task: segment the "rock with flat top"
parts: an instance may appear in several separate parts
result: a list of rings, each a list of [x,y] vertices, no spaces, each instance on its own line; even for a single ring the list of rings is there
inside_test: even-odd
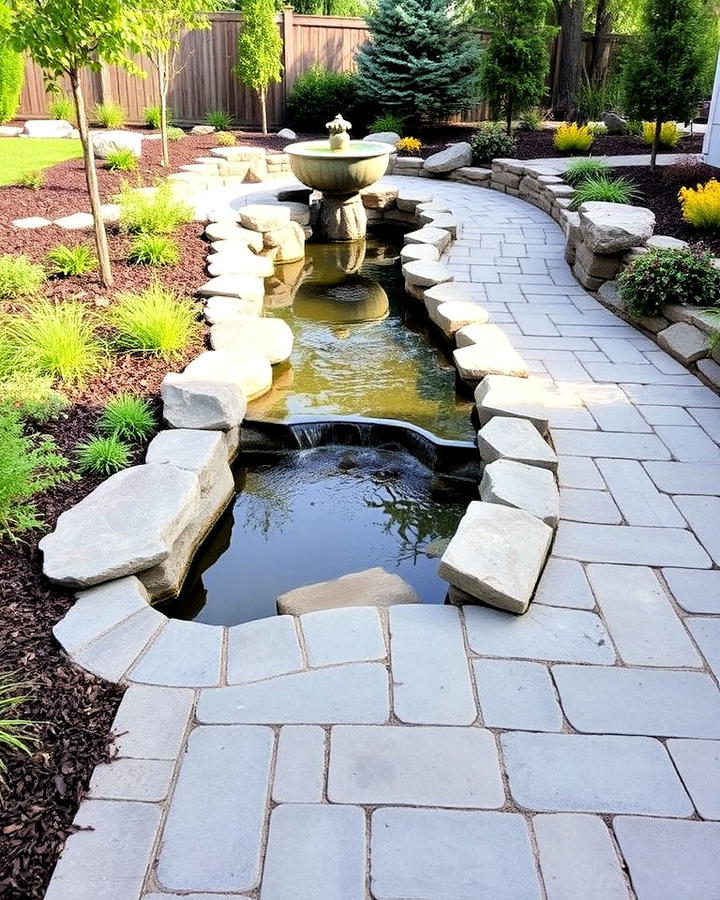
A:
[[[214,430],[228,431],[240,425],[244,418],[247,404],[244,395],[236,383],[193,380],[176,373],[168,373],[161,384],[161,396],[163,403],[163,418],[170,428]]]
[[[481,305],[470,301],[453,300],[434,306],[426,303],[426,308],[431,319],[449,339],[458,331],[471,323],[485,324],[490,314]]]
[[[291,220],[290,211],[286,206],[279,204],[249,204],[239,211],[240,224],[247,229],[257,232],[265,232],[279,229],[287,225]]]
[[[111,154],[119,150],[128,150],[137,158],[141,157],[143,136],[140,132],[122,130],[99,130],[90,132],[91,145],[96,158],[105,159]]]
[[[383,209],[394,206],[399,192],[398,186],[380,181],[368,187],[364,188],[360,191],[363,204],[367,209]]]
[[[212,326],[210,334],[211,344],[214,350],[241,352],[257,350],[267,356],[273,366],[290,358],[293,347],[293,332],[283,319],[249,316],[242,318],[238,317]]]
[[[549,526],[524,510],[512,508],[498,504],[476,501],[471,503],[441,560],[437,573],[454,587],[481,602],[516,613],[526,612],[547,557],[553,532]]]
[[[70,122],[63,120],[29,120],[25,122],[24,134],[30,137],[49,138],[70,138],[73,134],[73,127]]]
[[[652,236],[655,224],[655,215],[651,210],[626,204],[593,201],[582,204],[579,210],[580,229],[584,242],[593,253],[602,254],[616,254],[644,244]]]
[[[480,423],[484,426],[493,416],[515,417],[527,420],[543,435],[548,431],[549,412],[545,404],[543,393],[536,383],[529,379],[521,379],[510,376],[496,375],[488,375],[475,390],[475,399]]]
[[[274,270],[273,261],[265,257],[256,255],[249,251],[245,254],[238,254],[231,252],[216,253],[208,256],[208,273],[212,276],[217,276],[229,274],[236,274],[256,276],[263,278],[271,276]]]
[[[305,235],[303,227],[297,221],[292,221],[274,230],[263,231],[264,253],[271,256],[276,263],[289,263],[304,259],[305,253]]]
[[[408,212],[414,212],[419,204],[432,202],[434,197],[428,192],[418,188],[400,186],[396,201],[398,209]],[[400,167],[408,162],[407,158],[399,158],[395,163]],[[422,165],[422,160],[418,158],[418,164]]]
[[[470,166],[473,160],[472,148],[468,142],[460,142],[451,145],[444,150],[432,155],[426,159],[423,166],[424,170],[434,175],[448,173],[459,168]]]
[[[454,275],[444,263],[427,260],[412,260],[402,265],[402,272],[406,283],[420,287],[431,287],[439,283],[452,282]]]
[[[432,316],[432,311],[442,303],[453,301],[459,301],[471,303],[478,305],[474,300],[467,284],[454,282],[448,282],[423,290],[423,299],[428,315]],[[404,248],[410,250],[416,247],[430,247],[431,245],[414,244],[408,245]]]
[[[207,225],[204,232],[206,237],[212,242],[228,240],[242,242],[256,252],[257,252],[263,247],[262,238],[258,233],[241,227],[234,219],[229,218],[211,222]]]
[[[435,228],[431,226],[425,226],[420,229],[407,233],[404,238],[406,244],[422,243],[435,245],[441,253],[448,246],[452,239],[449,232],[439,228]]]
[[[482,461],[487,464],[499,459],[507,459],[556,471],[558,464],[557,456],[531,423],[523,419],[495,416],[478,431],[477,441]]]
[[[222,383],[228,382],[237,386],[248,401],[267,392],[272,386],[272,367],[267,355],[257,350],[239,353],[228,351],[207,351],[201,354],[188,365],[182,374],[185,379],[193,381],[208,381]]]
[[[292,129],[288,128],[283,128],[278,131],[277,136],[283,140],[292,141],[297,141],[297,135]]]
[[[647,240],[645,247],[652,249],[661,250],[676,249],[685,249],[689,246],[688,242],[670,236],[662,235],[654,235]]]
[[[684,322],[677,322],[662,330],[657,333],[657,340],[659,345],[674,357],[686,365],[696,361],[708,355],[708,336],[691,324]]]
[[[559,493],[553,473],[546,469],[528,465],[507,459],[499,459],[485,466],[479,490],[482,501],[523,509],[553,528],[558,524],[560,510]]]
[[[395,146],[400,139],[400,135],[391,131],[387,131],[383,132],[368,133],[363,139],[365,141],[385,143]]]
[[[527,378],[528,374],[527,365],[520,355],[512,346],[502,329],[496,325],[475,323],[463,327],[456,335],[458,349],[454,351],[453,358],[461,379],[470,383],[476,383],[489,374],[496,374]]]
[[[261,316],[263,305],[261,300],[246,300],[235,297],[213,296],[207,299],[204,310],[205,320],[211,325],[245,316]]]
[[[211,238],[211,243],[208,251],[212,254],[227,252],[235,252],[241,254],[251,253],[256,254],[262,250],[263,246],[263,239],[261,234],[244,229],[237,225],[236,228],[229,231],[229,236],[220,238]]]
[[[111,476],[75,506],[60,515],[54,531],[41,540],[40,545],[44,557],[43,571],[51,581],[75,587],[87,587],[127,575],[139,573],[165,560],[170,553],[173,543],[198,510],[200,491],[197,475],[171,465],[148,464],[128,468]]]
[[[262,301],[264,294],[264,283],[261,276],[236,274],[227,274],[214,277],[199,288],[198,293],[204,296],[223,296],[234,297],[251,301]]]
[[[436,246],[429,244],[407,244],[402,249],[400,254],[401,262],[404,263],[414,260],[439,261],[440,253]]]
[[[368,606],[387,607],[394,605],[420,602],[415,590],[398,576],[387,572],[378,566],[364,571],[349,574],[332,581],[314,584],[295,589],[277,598],[278,614],[300,615],[318,610],[346,607]]]

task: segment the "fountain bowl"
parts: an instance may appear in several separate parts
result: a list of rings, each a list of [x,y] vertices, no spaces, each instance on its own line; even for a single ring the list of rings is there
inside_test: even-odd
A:
[[[376,182],[386,173],[391,145],[376,142],[353,140],[342,150],[331,150],[326,139],[289,144],[283,151],[288,155],[291,171],[304,184],[325,194],[340,196],[354,194]]]

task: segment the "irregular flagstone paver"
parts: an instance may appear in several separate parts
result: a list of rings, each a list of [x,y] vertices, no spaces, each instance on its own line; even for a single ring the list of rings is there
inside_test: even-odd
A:
[[[279,616],[243,623],[228,629],[227,646],[227,683],[234,684],[257,681],[294,671],[304,667],[302,655],[294,620],[292,616]]]
[[[319,803],[322,799],[325,776],[325,732],[320,726],[310,725],[285,725],[280,729],[276,765],[273,782],[272,797],[276,803]]]
[[[430,299],[425,303],[431,321],[438,326],[445,336],[450,338],[465,327],[472,323],[484,324],[489,318],[488,312],[480,305],[467,300],[453,300],[437,303]]]
[[[94,641],[82,647],[73,654],[73,660],[82,667],[101,677],[111,681],[120,681],[138,657],[167,624],[166,616],[149,607],[136,613]]]
[[[512,797],[522,808],[544,811],[594,812],[683,817],[693,814],[692,805],[662,744],[653,738],[624,736],[507,732],[500,737]]]
[[[704,617],[691,617],[686,620],[689,629],[715,676],[720,679],[720,618]]]
[[[390,642],[391,647],[394,712],[401,721],[409,723],[468,725],[476,719],[477,712],[472,692],[468,662],[465,656],[462,632],[458,610],[448,606],[405,605],[391,608],[389,614]]]
[[[718,526],[720,519],[720,497],[702,496],[681,496],[674,498],[680,511],[716,564],[720,564],[720,530]]]
[[[552,527],[556,526],[560,513],[560,498],[553,474],[545,469],[505,459],[499,459],[485,466],[479,490],[482,500],[525,510]]]
[[[627,863],[633,887],[639,900],[697,900],[701,897],[714,897],[720,882],[720,823],[689,822],[665,819],[639,818],[621,816],[614,819],[613,826],[622,853]]]
[[[612,839],[605,824],[600,817],[583,814],[534,815],[533,823],[538,849],[542,874],[549,900],[629,900],[630,895]]]
[[[379,900],[403,898],[450,898],[454,900],[475,900],[482,896],[499,900],[539,900],[541,895],[525,820],[521,815],[510,813],[391,808],[373,811],[371,823],[371,855],[370,880],[372,895]]]
[[[647,462],[644,466],[653,481],[659,489],[670,494],[703,495],[708,493],[710,486],[720,484],[720,465],[709,463],[655,462]]]
[[[262,864],[261,851],[274,739],[271,728],[252,726],[196,728],[191,735],[181,767],[169,814],[163,829],[156,875],[162,886],[171,890],[239,891],[252,888],[258,880]],[[198,814],[205,809],[209,812],[201,818],[202,827],[198,827]]]
[[[711,613],[720,614],[720,571],[716,570],[707,571],[665,568],[662,573],[678,605],[688,612],[693,613]]]
[[[497,375],[488,375],[480,384],[474,394],[481,426],[485,424],[494,416],[513,417],[527,420],[544,435],[548,429],[548,411],[539,388],[530,380],[518,379],[511,376]]]
[[[720,819],[720,742],[713,740],[669,740],[666,745],[696,808],[701,816],[706,819]]]
[[[694,568],[711,568],[711,561],[693,534],[689,531],[673,528],[659,528],[603,525],[561,521],[557,531],[553,551],[558,556],[590,562],[597,562],[657,566],[667,565]]]
[[[213,685],[219,683],[222,646],[222,629],[199,623],[171,619],[156,640],[129,674],[130,680],[142,683],[189,687]]]
[[[583,609],[593,609],[595,605],[595,599],[590,589],[583,567],[579,562],[551,557],[548,561],[535,591],[533,602],[553,606]]]
[[[701,659],[654,573],[648,568],[639,566],[589,565],[587,573],[605,620],[623,661],[630,665],[696,667],[703,665]]]
[[[263,877],[262,900],[319,900],[365,900],[366,839],[364,810],[354,806],[309,805],[292,804],[279,806],[272,812]]]
[[[614,667],[556,666],[552,670],[566,717],[578,731],[599,733],[681,737],[720,738],[720,692],[708,675],[694,672],[651,670]]]
[[[372,661],[385,658],[387,654],[381,621],[377,609],[369,607],[321,610],[303,615],[300,620],[309,666],[320,666],[344,663]]]
[[[574,455],[594,457],[652,460],[666,460],[671,457],[667,448],[656,435],[650,435],[630,433],[623,434],[608,432],[598,432],[558,429],[553,429],[553,439],[558,453],[564,455]]]
[[[684,527],[685,522],[671,498],[659,492],[645,471],[641,463],[635,460],[617,459],[597,459],[597,465],[628,525],[645,526]]]
[[[97,765],[89,785],[88,796],[98,799],[103,799],[157,802],[164,800],[168,793],[174,768],[174,760],[161,760],[121,758],[106,764]]]
[[[190,690],[133,684],[126,690],[113,723],[114,746],[120,757],[175,760],[178,756],[194,703],[194,693]]]
[[[197,709],[198,721],[208,723],[268,723],[291,724],[358,723],[384,723],[389,714],[388,676],[384,666],[375,662],[302,672],[281,676],[274,680],[249,685],[201,691]]]
[[[358,726],[337,726],[332,729],[328,778],[328,799],[334,803],[385,804],[471,808],[500,808],[505,801],[496,745],[491,732],[481,729],[456,729],[437,727]]]
[[[517,660],[484,659],[472,661],[479,698],[482,720],[486,727],[546,731],[561,731],[563,722],[563,716],[555,694],[555,690],[547,667],[535,662]]]
[[[480,334],[476,331],[473,335],[481,339],[456,349],[453,353],[453,359],[461,379],[467,382],[476,383],[489,374],[497,374],[524,378],[528,376],[528,366],[519,354],[515,351],[507,340],[501,341],[489,334]],[[484,325],[479,327],[496,329],[495,325]]]
[[[485,463],[491,463],[497,460],[509,460],[556,471],[558,464],[557,457],[549,446],[528,421],[501,416],[494,416],[478,431],[477,440],[481,458]]]

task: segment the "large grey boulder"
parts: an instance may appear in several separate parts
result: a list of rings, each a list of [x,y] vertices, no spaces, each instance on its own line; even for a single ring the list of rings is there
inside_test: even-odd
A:
[[[365,141],[385,143],[395,146],[400,139],[400,135],[394,132],[387,131],[385,132],[368,133],[363,139]]]
[[[44,572],[51,581],[75,587],[87,587],[127,575],[141,572],[167,559],[175,540],[198,510],[200,492],[197,474],[171,465],[147,464],[126,469],[110,477],[76,505],[61,515],[53,532],[42,539],[40,546],[44,555]]]
[[[593,253],[606,254],[616,254],[644,244],[652,236],[655,224],[655,215],[650,209],[623,204],[593,201],[582,204],[579,210],[580,228],[584,242]]]
[[[28,120],[25,124],[24,133],[30,137],[53,138],[70,138],[73,134],[73,127],[71,123],[64,120]]]
[[[255,350],[265,354],[273,365],[286,361],[293,352],[293,332],[283,319],[253,317],[249,316],[226,321],[212,326],[210,336],[212,349],[242,352]]]
[[[559,493],[553,473],[548,470],[505,459],[499,459],[485,466],[479,490],[481,499],[485,502],[490,502],[525,510],[551,527],[556,527],[560,513]]]
[[[186,367],[182,377],[190,381],[205,381],[234,384],[238,387],[247,400],[251,400],[267,392],[272,386],[272,366],[267,356],[258,350],[240,352],[222,351],[207,351],[201,354]]]
[[[465,142],[461,142],[451,145],[446,149],[427,158],[424,163],[423,169],[432,174],[442,174],[447,173],[459,168],[470,166],[472,162],[472,149],[469,143]]]
[[[558,464],[557,456],[530,422],[517,418],[495,416],[479,430],[477,440],[481,459],[487,464],[499,459],[507,459],[556,471]]]
[[[602,120],[608,130],[608,133],[613,135],[626,134],[628,130],[628,121],[618,114],[611,112],[607,112],[603,114]]]
[[[90,135],[94,156],[100,159],[106,159],[108,155],[118,150],[127,149],[131,151],[135,157],[140,157],[142,153],[142,145],[143,135],[139,132],[120,130],[103,130],[101,131],[92,131]]]
[[[291,221],[290,209],[280,204],[249,204],[241,209],[239,213],[240,223],[243,227],[256,232],[265,232],[280,229]]]
[[[498,375],[489,375],[484,378],[475,391],[475,399],[480,423],[484,426],[493,416],[514,417],[526,419],[542,434],[547,433],[549,412],[544,402],[543,392],[531,379],[521,379],[510,376]]]
[[[417,603],[419,599],[413,589],[397,575],[393,575],[378,566],[361,572],[348,574],[335,580],[306,586],[287,592],[277,598],[278,614],[300,615],[318,610],[345,607],[367,606],[386,607],[398,604]]]
[[[277,136],[283,140],[292,141],[297,141],[297,136],[296,132],[289,128],[283,128],[278,131]]]
[[[245,316],[261,316],[263,305],[261,300],[250,300],[224,296],[214,296],[207,299],[204,310],[205,320],[211,325]]]
[[[522,613],[526,611],[548,554],[553,531],[548,525],[526,511],[492,503],[471,502],[441,561],[437,574],[455,587],[484,603],[516,613]]]
[[[165,377],[161,386],[161,397],[163,401],[163,419],[172,428],[230,431],[240,425],[244,418],[247,404],[244,396],[237,384],[190,380],[185,376],[170,372]]]

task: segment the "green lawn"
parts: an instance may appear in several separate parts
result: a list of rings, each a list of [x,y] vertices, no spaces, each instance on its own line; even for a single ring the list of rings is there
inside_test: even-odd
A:
[[[45,168],[68,159],[79,158],[82,154],[81,144],[79,140],[60,138],[9,138],[1,137],[0,142],[0,186],[15,183],[24,174],[31,171]]]

